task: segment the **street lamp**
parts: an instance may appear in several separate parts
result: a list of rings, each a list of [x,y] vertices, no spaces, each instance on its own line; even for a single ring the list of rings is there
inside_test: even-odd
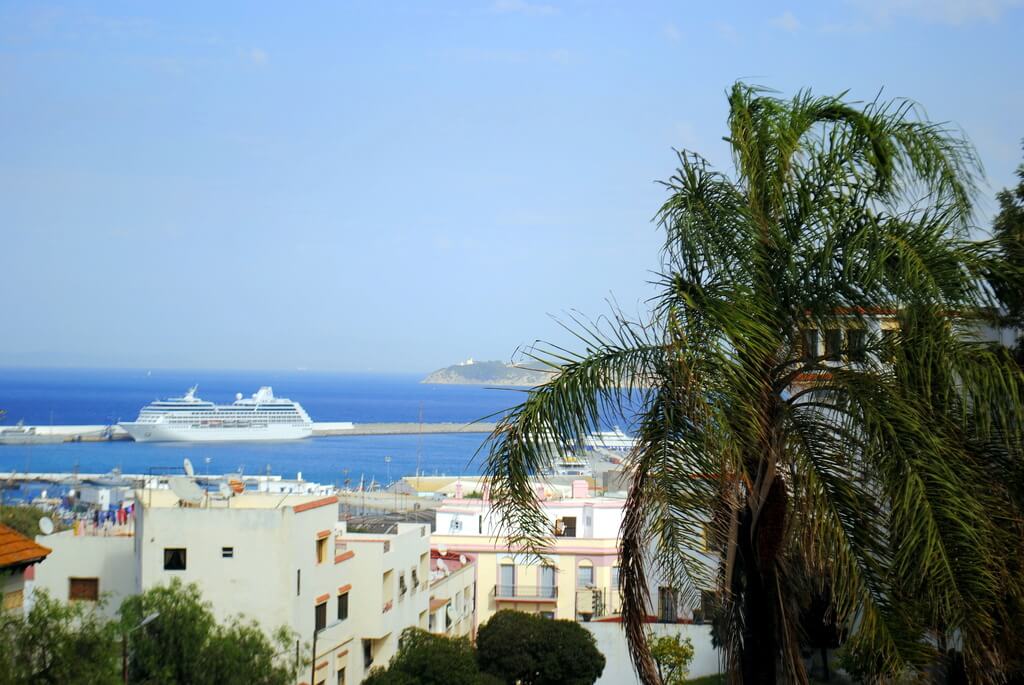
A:
[[[321,628],[314,627],[312,644],[311,659],[311,664],[310,683],[312,684],[316,682],[316,664],[317,656],[316,652],[318,635],[322,632],[339,624],[340,620],[328,625],[325,625]],[[329,654],[332,650],[328,650]]]
[[[316,655],[317,639],[320,632],[326,628],[326,626],[323,628],[314,628],[313,635],[311,657],[311,663],[310,684],[312,685],[317,682],[315,678],[316,674]]]
[[[128,661],[127,638],[130,634],[142,628],[160,616],[159,612],[155,611],[144,617],[140,623],[134,627],[122,633],[122,675],[123,683],[128,684]]]

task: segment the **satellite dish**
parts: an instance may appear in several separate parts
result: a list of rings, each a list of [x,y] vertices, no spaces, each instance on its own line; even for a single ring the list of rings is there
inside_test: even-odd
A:
[[[202,502],[205,494],[201,488],[188,478],[182,477],[172,477],[167,480],[171,491],[181,500],[193,504],[198,504]]]
[[[460,564],[465,565],[468,561],[466,556],[462,554],[459,555],[459,560]]]
[[[195,474],[193,465],[190,459],[186,457],[183,462],[184,471],[186,475],[190,478],[194,477]]]
[[[40,518],[38,524],[41,531],[43,535],[49,535],[53,533],[54,529],[54,525],[52,521],[49,517],[44,516]]]
[[[231,497],[234,493],[231,487],[226,483],[221,482],[218,487],[219,494],[226,499]]]

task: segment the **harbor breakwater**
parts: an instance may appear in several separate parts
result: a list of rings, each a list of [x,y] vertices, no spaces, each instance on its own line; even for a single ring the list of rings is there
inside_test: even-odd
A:
[[[420,434],[491,433],[496,425],[492,422],[461,423],[453,422],[424,423],[406,422],[383,422],[367,423],[339,422],[313,422],[313,437],[365,436],[376,435],[415,435]],[[130,436],[121,426],[85,425],[69,425],[67,426],[25,426],[39,436],[60,437],[66,442],[132,441]]]

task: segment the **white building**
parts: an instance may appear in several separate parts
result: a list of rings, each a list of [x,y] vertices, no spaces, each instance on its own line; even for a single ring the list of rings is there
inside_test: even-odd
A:
[[[426,626],[421,626],[433,633],[445,635],[449,637],[475,637],[477,616],[476,607],[477,575],[476,559],[472,556],[435,548],[430,551],[430,613]]]
[[[219,621],[241,614],[258,622],[268,633],[283,625],[295,632],[298,650],[316,644],[312,669],[300,673],[300,682],[320,684],[359,683],[371,665],[386,664],[396,649],[400,632],[408,626],[426,625],[429,606],[429,527],[417,524],[399,525],[395,534],[371,535],[348,533],[344,524],[337,520],[337,497],[248,493],[229,498],[207,498],[198,506],[182,504],[174,493],[166,490],[138,491],[134,535],[76,535],[71,530],[46,537],[45,543],[54,549],[55,563],[37,572],[36,585],[60,599],[94,600],[102,595],[109,600],[105,612],[114,614],[125,597],[168,582],[173,578],[198,585]]]

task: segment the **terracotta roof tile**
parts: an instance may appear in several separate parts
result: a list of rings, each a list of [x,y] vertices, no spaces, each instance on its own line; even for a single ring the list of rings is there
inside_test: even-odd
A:
[[[0,524],[0,568],[19,566],[40,561],[50,554],[52,550],[36,543],[6,525]]]

